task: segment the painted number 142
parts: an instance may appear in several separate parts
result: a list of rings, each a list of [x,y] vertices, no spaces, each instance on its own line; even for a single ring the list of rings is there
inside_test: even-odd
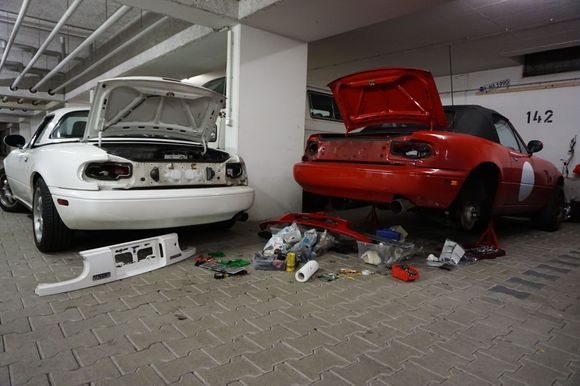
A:
[[[527,122],[528,124],[536,122],[537,123],[553,123],[552,119],[553,115],[553,110],[550,109],[545,111],[543,115],[538,110],[526,112],[527,118]]]

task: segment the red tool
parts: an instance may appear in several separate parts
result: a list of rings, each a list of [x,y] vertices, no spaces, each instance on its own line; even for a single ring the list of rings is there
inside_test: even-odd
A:
[[[199,266],[206,263],[212,259],[211,257],[205,257],[201,255],[198,255],[194,260],[194,264],[195,266]]]
[[[284,224],[290,224],[294,222],[301,225],[317,228],[325,229],[333,233],[337,233],[359,241],[370,243],[373,242],[368,237],[351,229],[352,222],[341,218],[333,216],[329,216],[322,212],[315,213],[289,213],[278,218],[267,221],[260,224],[260,229],[265,230],[271,225]]]
[[[420,276],[418,270],[412,266],[400,264],[392,264],[391,270],[392,276],[400,280],[405,281],[413,281],[418,280]]]

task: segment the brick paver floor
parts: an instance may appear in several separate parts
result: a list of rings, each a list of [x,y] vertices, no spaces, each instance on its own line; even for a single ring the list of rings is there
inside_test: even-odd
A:
[[[32,241],[30,215],[0,213],[0,385],[140,385],[190,384],[283,385],[295,384],[358,385],[580,385],[580,224],[567,223],[556,233],[539,232],[521,220],[501,220],[497,232],[508,255],[494,260],[483,260],[448,271],[424,266],[428,252],[438,253],[446,237],[465,243],[470,237],[417,216],[392,217],[381,212],[381,220],[386,226],[401,222],[410,233],[410,238],[424,249],[410,261],[420,270],[421,280],[408,284],[380,274],[325,283],[316,279],[303,284],[295,282],[291,273],[248,270],[250,275],[215,280],[212,274],[194,266],[191,260],[140,276],[71,293],[42,297],[33,294],[37,283],[69,279],[79,274],[83,265],[77,251],[167,232],[80,232],[71,251],[49,255],[38,252]],[[265,243],[256,234],[256,224],[240,224],[230,231],[215,232],[204,228],[178,229],[182,245],[196,245],[199,252],[221,250],[229,257],[251,258]],[[342,267],[367,268],[357,257],[330,252],[318,260],[324,270],[335,271]],[[358,222],[364,219],[366,209],[340,213]]]

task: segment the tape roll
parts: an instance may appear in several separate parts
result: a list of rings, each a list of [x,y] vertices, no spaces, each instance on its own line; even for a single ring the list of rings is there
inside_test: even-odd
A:
[[[305,264],[301,269],[296,272],[295,277],[297,281],[302,283],[308,281],[317,270],[319,269],[319,265],[316,261],[312,260]]]

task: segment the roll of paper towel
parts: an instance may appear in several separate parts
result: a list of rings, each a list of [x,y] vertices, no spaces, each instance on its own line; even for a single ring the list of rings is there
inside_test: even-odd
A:
[[[298,282],[305,282],[309,280],[315,272],[319,269],[319,265],[316,261],[312,260],[305,264],[301,269],[296,272],[295,277]]]

